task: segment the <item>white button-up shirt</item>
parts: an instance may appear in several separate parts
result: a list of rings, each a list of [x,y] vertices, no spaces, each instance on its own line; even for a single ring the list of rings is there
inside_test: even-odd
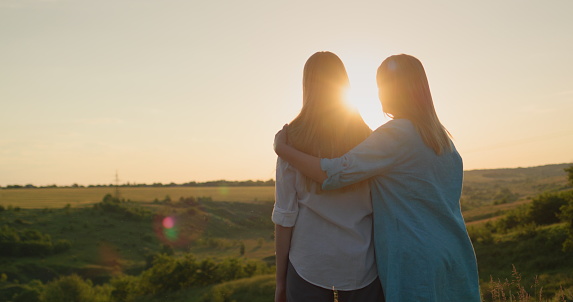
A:
[[[372,237],[372,209],[369,185],[365,181],[354,190],[340,191],[342,190],[324,191],[319,194],[305,190],[305,180],[301,173],[280,158],[277,162],[275,200],[275,204],[272,215],[273,222],[284,227],[293,227],[289,259],[298,274],[305,280],[310,283],[323,288],[348,291],[363,288],[376,279],[377,275]]]

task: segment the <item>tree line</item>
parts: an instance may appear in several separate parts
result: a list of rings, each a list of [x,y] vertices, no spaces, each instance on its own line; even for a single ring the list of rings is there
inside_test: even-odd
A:
[[[142,184],[135,183],[113,184],[82,185],[76,184],[60,186],[55,184],[43,186],[38,186],[31,184],[21,185],[15,184],[7,185],[4,187],[0,186],[1,189],[23,189],[46,188],[81,188],[90,187],[88,188],[97,187],[245,187],[268,186],[274,186],[275,184],[274,178],[265,181],[261,180],[232,181],[224,180],[220,180],[201,182],[192,181],[178,184],[173,182],[164,184],[160,182],[149,184],[142,183]]]

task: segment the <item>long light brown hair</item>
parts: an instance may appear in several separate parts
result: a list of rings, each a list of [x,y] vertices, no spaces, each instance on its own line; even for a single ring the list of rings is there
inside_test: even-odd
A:
[[[304,67],[303,76],[303,106],[297,117],[289,124],[287,132],[289,144],[303,152],[321,158],[331,158],[340,157],[364,140],[372,132],[358,113],[347,105],[345,97],[349,84],[348,76],[344,65],[338,56],[331,52],[317,52],[308,59]],[[306,188],[309,192],[314,186],[314,192],[321,193],[320,185],[306,177]],[[348,189],[354,189],[354,185]]]
[[[413,123],[425,144],[432,149],[439,155],[446,151],[452,151],[451,135],[441,123],[436,113],[433,102],[426,74],[424,68],[419,60],[411,55],[401,54],[388,57],[383,61],[377,71],[377,82],[379,89],[380,100],[385,114],[392,118],[403,118],[408,119]]]

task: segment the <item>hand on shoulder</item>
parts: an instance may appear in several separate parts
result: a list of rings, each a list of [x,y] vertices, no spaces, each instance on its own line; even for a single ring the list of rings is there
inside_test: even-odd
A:
[[[274,142],[273,147],[274,150],[277,155],[280,155],[280,148],[287,144],[288,139],[287,132],[288,124],[285,124],[282,129],[275,134]]]

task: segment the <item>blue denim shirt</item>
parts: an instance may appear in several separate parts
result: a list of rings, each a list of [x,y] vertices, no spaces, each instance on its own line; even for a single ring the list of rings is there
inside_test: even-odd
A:
[[[387,301],[449,301],[456,302],[480,301],[479,281],[475,254],[464,223],[459,202],[462,188],[463,172],[462,159],[456,150],[438,155],[423,142],[413,124],[408,119],[397,119],[384,124],[362,143],[340,158],[330,159],[321,159],[321,166],[328,176],[322,185],[325,190],[339,188],[366,179],[370,179],[374,218],[375,250],[378,270]]]

